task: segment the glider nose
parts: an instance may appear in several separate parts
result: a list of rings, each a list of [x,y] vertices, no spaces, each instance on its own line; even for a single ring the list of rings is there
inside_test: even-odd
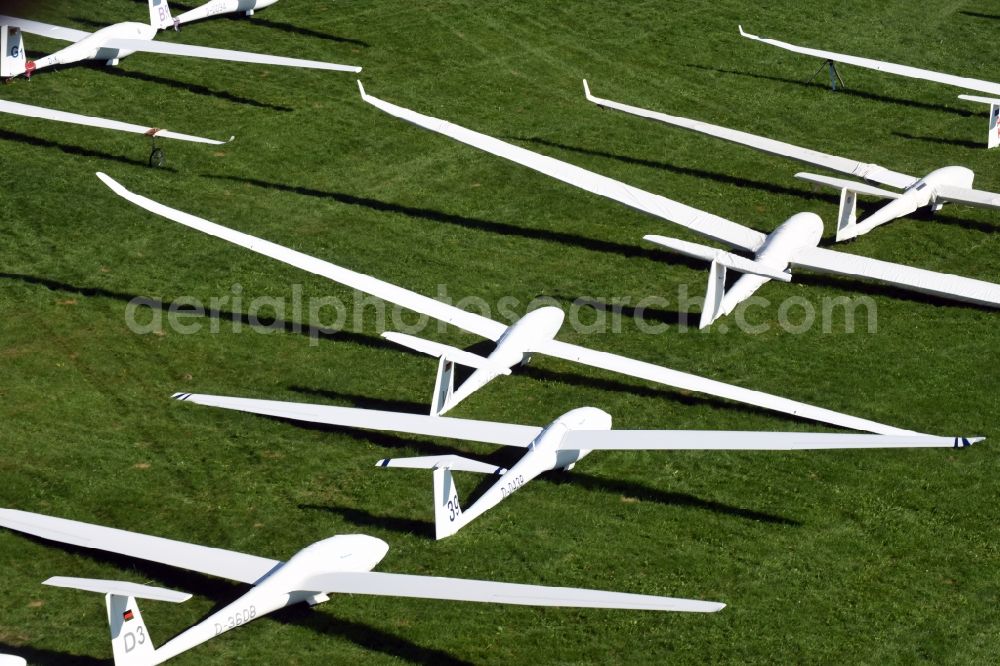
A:
[[[30,78],[36,69],[36,65],[35,61],[27,61],[25,64],[25,74],[26,78]]]

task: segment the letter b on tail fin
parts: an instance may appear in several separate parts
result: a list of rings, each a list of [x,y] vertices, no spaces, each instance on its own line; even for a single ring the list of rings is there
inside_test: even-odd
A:
[[[144,666],[153,663],[154,647],[134,597],[108,593],[106,599],[115,666]]]
[[[158,30],[174,27],[174,21],[169,8],[168,0],[148,0],[150,17],[150,25]]]
[[[457,488],[454,482],[451,469],[447,467],[438,467],[433,470],[435,513],[435,525],[436,539],[440,540],[456,533],[463,523],[462,514]]]
[[[0,48],[2,48],[2,59],[0,59],[0,78],[11,78],[24,73],[26,61],[23,42],[23,32],[18,28],[6,25],[0,25]]]

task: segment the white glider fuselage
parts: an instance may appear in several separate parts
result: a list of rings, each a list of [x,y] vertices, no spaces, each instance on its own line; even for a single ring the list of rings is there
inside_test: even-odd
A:
[[[817,247],[823,235],[823,222],[815,213],[804,212],[793,215],[768,236],[762,246],[755,254],[756,261],[772,269],[779,271],[787,271],[795,255],[803,249]],[[715,318],[730,314],[737,305],[751,296],[763,285],[770,281],[768,277],[751,274],[743,274],[726,292],[720,309]]]
[[[452,523],[451,534],[495,506],[542,473],[558,469],[569,469],[590,452],[589,450],[566,450],[558,448],[566,434],[573,430],[611,430],[612,418],[608,413],[593,407],[582,407],[567,412],[548,425],[527,448],[525,455],[514,465],[472,505],[460,513]]]
[[[211,0],[210,2],[183,13],[176,17],[176,24],[182,24],[223,14],[232,13],[243,13],[249,16],[257,10],[262,9],[274,4],[279,0]]]
[[[565,313],[556,306],[546,306],[530,312],[510,326],[497,341],[495,348],[489,355],[484,366],[476,369],[458,388],[444,406],[440,414],[444,413],[506,370],[527,362],[532,352],[542,344],[553,340],[563,324]]]
[[[314,605],[328,600],[324,590],[304,590],[310,577],[326,573],[359,572],[371,571],[385,556],[389,548],[387,542],[365,535],[338,535],[315,543],[301,550],[286,562],[276,567],[255,584],[253,588],[237,599],[181,633],[155,650],[153,663],[158,664],[174,657],[229,630],[284,607],[304,602]]]
[[[69,64],[85,60],[102,60],[115,65],[120,59],[131,55],[135,51],[106,47],[107,43],[113,40],[122,39],[152,41],[158,31],[150,25],[137,22],[124,22],[105,27],[70,45],[49,55],[34,61],[28,61],[25,66],[25,73],[29,78],[36,70],[56,65]]]

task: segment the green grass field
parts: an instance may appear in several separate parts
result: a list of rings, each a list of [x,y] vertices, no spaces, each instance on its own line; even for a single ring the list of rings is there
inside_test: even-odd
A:
[[[376,320],[315,340],[295,330],[306,315],[286,310],[268,335],[232,325],[254,298],[335,297],[353,303],[350,291],[151,215],[117,198],[94,177],[96,170],[169,205],[431,295],[444,285],[452,299],[515,297],[523,309],[533,298],[669,299],[656,314],[666,332],[650,336],[627,317],[618,332],[560,334],[561,338],[919,431],[963,435],[998,434],[996,313],[849,281],[806,276],[761,290],[772,305],[748,311],[748,320],[771,328],[758,336],[719,326],[703,333],[676,321],[678,287],[703,295],[708,267],[646,246],[641,235],[659,233],[700,240],[683,230],[398,121],[361,102],[352,75],[135,55],[116,68],[74,65],[1,87],[2,98],[237,141],[220,148],[164,141],[167,169],[145,167],[150,144],[141,137],[5,116],[0,121],[0,425],[0,504],[281,559],[328,535],[362,532],[385,539],[392,548],[379,570],[598,588],[724,601],[729,607],[715,616],[551,610],[344,596],[316,608],[291,608],[186,653],[176,663],[375,664],[666,663],[995,663],[1000,652],[999,454],[990,440],[969,450],[810,453],[596,453],[567,474],[544,476],[449,540],[433,541],[430,473],[373,469],[377,458],[449,451],[510,461],[491,447],[319,428],[177,403],[168,396],[185,391],[424,411],[436,363],[383,343]],[[998,191],[997,152],[985,151],[985,110],[955,99],[960,90],[843,67],[846,93],[804,83],[820,63],[738,38],[737,27],[799,43],[996,81],[995,38],[1000,12],[951,0],[916,9],[913,2],[656,2],[285,0],[251,18],[204,21],[162,39],[360,64],[368,93],[580,165],[767,232],[801,209],[821,214],[832,239],[837,199],[791,177],[799,165],[675,129],[601,111],[583,100],[581,77],[602,97],[698,118],[918,174],[952,163],[974,168],[979,188]],[[158,645],[243,589],[223,581],[31,540],[1,533],[0,649],[42,664],[103,663],[111,658],[102,598],[40,585],[50,575],[120,578],[195,592],[188,604],[143,603],[145,619]],[[610,412],[619,428],[815,430],[823,427],[537,357],[526,371],[493,383],[457,408],[453,415],[543,425],[573,407],[591,405]],[[892,223],[847,246],[851,252],[999,282],[1000,218],[988,211],[956,207]],[[795,295],[816,306],[837,296],[870,297],[877,307],[877,330],[784,332],[777,327],[779,303]],[[191,318],[199,332],[137,335],[126,324],[127,303],[140,295],[170,305],[232,296],[221,319]],[[32,17],[89,30],[121,20],[146,20],[143,1],[98,0],[52,7]],[[478,340],[451,329],[426,335],[464,347]],[[28,35],[27,50],[47,54],[61,44]],[[466,473],[457,480],[467,499],[480,479]]]

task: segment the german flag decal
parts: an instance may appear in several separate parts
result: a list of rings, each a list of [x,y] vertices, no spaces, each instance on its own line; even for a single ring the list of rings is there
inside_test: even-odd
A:
[[[123,620],[125,621],[129,621],[133,619],[134,617],[133,611],[130,608],[123,613]]]

